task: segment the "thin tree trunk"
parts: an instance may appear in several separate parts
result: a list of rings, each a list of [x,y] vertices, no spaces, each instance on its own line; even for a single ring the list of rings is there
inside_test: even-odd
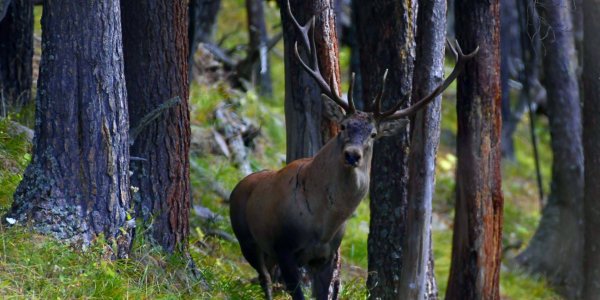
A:
[[[190,120],[188,105],[188,15],[188,8],[184,0],[150,0],[141,2],[131,1],[122,1],[125,66],[130,112],[129,116],[132,127],[138,126],[145,116],[173,97],[179,97],[182,101],[177,105],[166,110],[154,121],[146,125],[136,138],[131,149],[132,156],[144,159],[132,162],[132,185],[140,189],[133,196],[137,215],[141,217],[150,237],[165,250],[169,252],[186,250],[189,232],[190,184],[189,172]]]
[[[30,103],[31,96],[32,74],[33,44],[33,3],[29,0],[12,0],[8,7],[5,18],[0,20],[0,116],[4,116],[9,112],[19,112],[21,108]]]
[[[400,299],[437,299],[437,291],[431,256],[431,234],[432,200],[434,191],[436,155],[440,136],[441,96],[423,110],[417,113],[412,124],[411,145],[409,156],[408,209],[406,224],[406,236],[403,247],[405,253],[403,257],[401,281]],[[421,0],[419,4],[419,8],[417,20],[417,45],[412,98],[421,99],[433,91],[443,80],[445,46],[446,6],[446,0]]]
[[[326,100],[322,98],[319,86],[302,68],[294,53],[294,44],[298,41],[300,46],[301,35],[295,27],[287,11],[287,0],[278,1],[283,27],[285,75],[285,100],[286,140],[287,148],[286,159],[288,163],[298,159],[313,156],[329,139],[337,134],[338,130],[337,123],[325,117]],[[339,54],[335,23],[335,17],[332,0],[303,1],[299,0],[290,0],[291,9],[295,17],[301,24],[305,24],[313,15],[316,19],[314,32],[316,48],[321,73],[325,79],[333,78],[333,88],[340,94],[341,81],[339,63]],[[330,288],[330,299],[337,299],[341,284],[340,277],[341,256],[339,248],[335,258],[336,266]]]
[[[126,257],[130,247],[132,223],[127,217],[130,205],[128,125],[119,4],[116,0],[101,1],[73,1],[45,2],[42,20],[42,57],[36,107],[36,121],[33,157],[15,194],[12,210],[9,214],[23,224],[30,223],[36,231],[54,236],[59,239],[82,243],[84,248],[102,233],[117,257]]]
[[[446,295],[446,299],[500,299],[499,284],[501,257],[503,198],[501,187],[501,150],[500,146],[501,128],[500,53],[499,1],[460,0],[456,1],[456,35],[466,53],[479,46],[479,52],[472,61],[467,62],[464,73],[458,77],[457,88],[457,103],[458,125],[457,142],[456,201],[451,268]]]
[[[404,251],[403,246],[406,229],[408,172],[409,125],[396,135],[378,140],[375,145],[372,165],[370,191],[370,229],[368,239],[368,278],[367,285],[372,299],[399,299],[403,281],[401,276]],[[357,23],[363,94],[364,101],[371,101],[380,90],[382,74],[389,68],[388,82],[382,103],[383,109],[389,109],[405,95],[411,93],[415,52],[417,1],[393,1],[377,0],[375,1],[357,1]]]
[[[552,140],[551,145],[553,152],[552,179],[551,191],[537,230],[525,251],[517,257],[518,261],[531,272],[545,275],[568,299],[580,298],[583,278],[581,260],[583,253],[583,229],[581,220],[583,219],[583,153],[581,137],[581,114],[579,100],[579,90],[575,72],[575,52],[573,34],[569,29],[571,25],[569,0],[546,0],[539,3],[538,10],[542,19],[546,21],[543,31],[549,30],[550,37],[543,39],[545,54],[544,60],[545,84],[548,94],[548,116]]]
[[[256,82],[256,85],[260,94],[266,96],[272,96],[272,84],[270,70],[270,65],[268,53],[268,36],[264,13],[263,0],[246,0],[246,5],[248,21],[249,38],[250,42],[249,44],[250,48],[249,53],[255,52],[259,58],[253,61],[252,79]]]
[[[600,36],[596,33],[600,32],[600,0],[584,0],[584,29],[585,38],[583,42],[583,79],[585,99],[584,98],[583,127],[585,184],[584,195],[585,226],[584,273],[585,278],[584,289],[584,299],[591,300],[597,299],[600,294],[600,240],[598,236],[598,228],[600,228],[600,174],[600,62],[598,54],[598,47],[600,43]]]

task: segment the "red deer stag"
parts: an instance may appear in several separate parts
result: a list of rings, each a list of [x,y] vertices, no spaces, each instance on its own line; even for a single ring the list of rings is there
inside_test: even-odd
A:
[[[230,198],[230,216],[233,229],[245,258],[258,273],[260,283],[267,299],[272,299],[270,271],[278,264],[288,292],[296,299],[305,299],[300,284],[300,267],[307,267],[312,277],[313,296],[319,299],[327,299],[334,266],[333,257],[341,242],[347,220],[355,210],[368,191],[373,144],[375,139],[393,134],[404,124],[404,119],[419,110],[444,91],[463,69],[465,62],[474,56],[478,49],[465,56],[457,43],[455,48],[448,44],[456,57],[456,66],[448,78],[429,95],[405,109],[399,109],[404,101],[399,101],[391,110],[381,112],[381,104],[387,71],[380,92],[372,104],[372,112],[357,111],[352,100],[352,80],[348,94],[348,104],[342,99],[320,74],[314,40],[314,17],[304,26],[299,25],[292,13],[288,2],[288,12],[302,36],[303,42],[312,61],[310,67],[301,59],[296,42],[295,53],[302,66],[318,83],[323,93],[346,112],[339,123],[341,131],[320,149],[314,157],[296,160],[279,171],[263,171],[251,174],[237,184]]]

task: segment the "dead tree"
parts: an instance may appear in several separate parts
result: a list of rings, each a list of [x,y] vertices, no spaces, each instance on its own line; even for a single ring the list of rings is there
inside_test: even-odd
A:
[[[264,11],[264,0],[246,0],[246,5],[248,22],[249,40],[250,40],[249,45],[248,55],[254,55],[258,57],[258,59],[252,59],[252,65],[251,78],[257,87],[260,94],[266,96],[272,96],[272,84],[270,70],[270,60],[268,55],[269,49],[269,38],[266,25]]]
[[[437,299],[437,287],[433,267],[433,258],[431,244],[432,199],[434,192],[436,157],[440,134],[441,108],[441,96],[415,115],[412,125],[411,147],[409,154],[408,209],[406,227],[406,236],[403,247],[405,253],[403,257],[401,281],[400,299]],[[434,90],[443,80],[444,56],[445,52],[446,0],[421,0],[419,4],[417,23],[416,56],[413,84],[412,97],[418,99]]]
[[[501,150],[500,146],[501,128],[500,53],[500,20],[499,1],[459,0],[455,2],[456,32],[457,39],[469,50],[479,47],[479,52],[475,58],[467,64],[464,74],[457,79],[457,110],[458,118],[457,151],[458,161],[456,173],[456,198],[452,256],[451,267],[446,299],[500,299],[499,284],[501,257],[503,198],[501,187]]]

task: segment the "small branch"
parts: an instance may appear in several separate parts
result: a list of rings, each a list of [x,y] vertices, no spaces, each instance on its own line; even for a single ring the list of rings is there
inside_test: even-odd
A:
[[[136,126],[130,129],[130,133],[129,138],[130,145],[133,145],[138,135],[150,124],[160,116],[163,112],[176,105],[181,103],[181,98],[178,96],[170,99],[158,106],[158,107],[147,114],[140,120]]]

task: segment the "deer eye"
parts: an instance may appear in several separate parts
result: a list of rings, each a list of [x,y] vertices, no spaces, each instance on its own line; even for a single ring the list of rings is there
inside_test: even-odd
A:
[[[372,137],[370,138],[375,138],[377,135],[376,131],[375,133],[374,131],[373,134],[372,132],[370,136]]]
[[[346,127],[345,125],[341,125],[340,128],[341,131],[343,131],[347,128]]]

